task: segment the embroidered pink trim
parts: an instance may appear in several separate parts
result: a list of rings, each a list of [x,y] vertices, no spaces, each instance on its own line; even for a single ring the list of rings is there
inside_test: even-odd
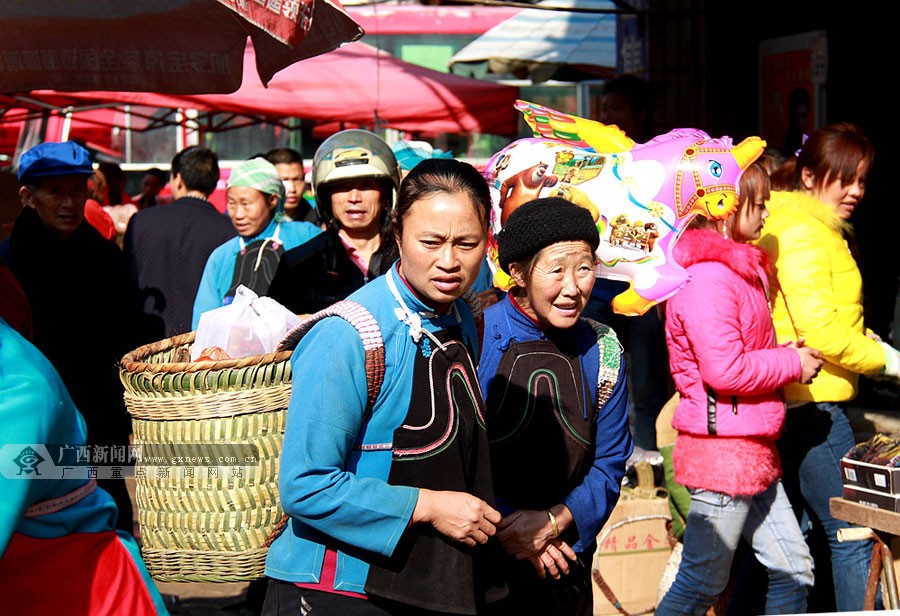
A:
[[[25,513],[26,518],[36,517],[57,512],[68,507],[84,498],[95,491],[97,487],[96,479],[92,479],[80,487],[60,497],[39,502],[27,509]]]

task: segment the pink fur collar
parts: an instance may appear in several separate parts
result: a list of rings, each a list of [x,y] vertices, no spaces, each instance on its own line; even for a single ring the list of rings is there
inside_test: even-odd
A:
[[[724,264],[746,280],[754,284],[759,278],[761,269],[768,271],[769,260],[766,254],[756,246],[739,243],[724,238],[715,231],[707,229],[688,229],[682,235],[674,246],[673,253],[676,261],[685,268],[700,262],[718,262]]]

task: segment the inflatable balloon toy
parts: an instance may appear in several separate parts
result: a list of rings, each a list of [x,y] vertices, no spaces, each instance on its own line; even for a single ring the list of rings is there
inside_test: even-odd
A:
[[[519,139],[493,155],[483,170],[492,194],[491,231],[487,249],[496,287],[507,291],[512,285],[510,277],[499,267],[494,234],[499,232],[510,213],[525,202],[539,197],[560,196],[590,210],[602,239],[598,251],[597,276],[630,282],[629,287],[613,299],[613,311],[626,315],[639,315],[676,293],[687,281],[690,274],[672,259],[673,245],[696,214],[719,220],[732,214],[738,205],[738,186],[741,173],[761,154],[766,144],[760,137],[748,137],[736,146],[728,136],[715,139],[699,129],[679,128],[638,145],[617,127],[577,117],[521,100],[516,103],[536,137]]]

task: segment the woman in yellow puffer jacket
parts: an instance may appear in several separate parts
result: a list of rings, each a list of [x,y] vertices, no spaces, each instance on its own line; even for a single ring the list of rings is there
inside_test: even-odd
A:
[[[805,531],[811,522],[821,523],[829,543],[837,611],[863,610],[871,544],[861,541],[838,543],[836,530],[851,525],[830,516],[829,498],[842,495],[841,457],[856,443],[844,404],[856,396],[859,375],[900,378],[900,354],[865,328],[863,320],[862,279],[848,243],[849,219],[864,195],[866,181],[875,153],[868,139],[858,127],[849,123],[835,123],[813,132],[794,161],[789,191],[773,191],[768,206],[770,214],[758,244],[773,258],[777,279],[773,285],[773,318],[779,343],[794,341],[819,349],[826,360],[819,374],[808,386],[793,382],[785,387],[788,408],[785,428],[779,443],[784,472],[784,486]],[[826,562],[816,566],[817,578],[828,569]]]

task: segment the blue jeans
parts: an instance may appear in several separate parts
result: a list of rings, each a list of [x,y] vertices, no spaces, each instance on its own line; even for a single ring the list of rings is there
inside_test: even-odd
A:
[[[691,503],[684,536],[682,560],[674,582],[656,609],[656,616],[682,615],[691,614],[703,616],[728,584],[733,557],[741,535],[751,545],[759,561],[767,568],[769,581],[766,602],[766,614],[797,614],[806,612],[808,587],[813,585],[812,558],[780,480],[761,493],[751,497],[735,497],[704,490],[692,490]]]
[[[837,531],[854,525],[834,518],[830,512],[830,498],[841,496],[843,484],[840,460],[855,444],[855,438],[843,405],[829,402],[821,402],[788,409],[785,428],[778,445],[784,472],[784,487],[805,533],[814,522],[821,525],[827,538],[830,553],[836,606],[837,611],[857,611],[863,609],[872,545],[871,541],[850,541],[842,543],[837,541]]]

